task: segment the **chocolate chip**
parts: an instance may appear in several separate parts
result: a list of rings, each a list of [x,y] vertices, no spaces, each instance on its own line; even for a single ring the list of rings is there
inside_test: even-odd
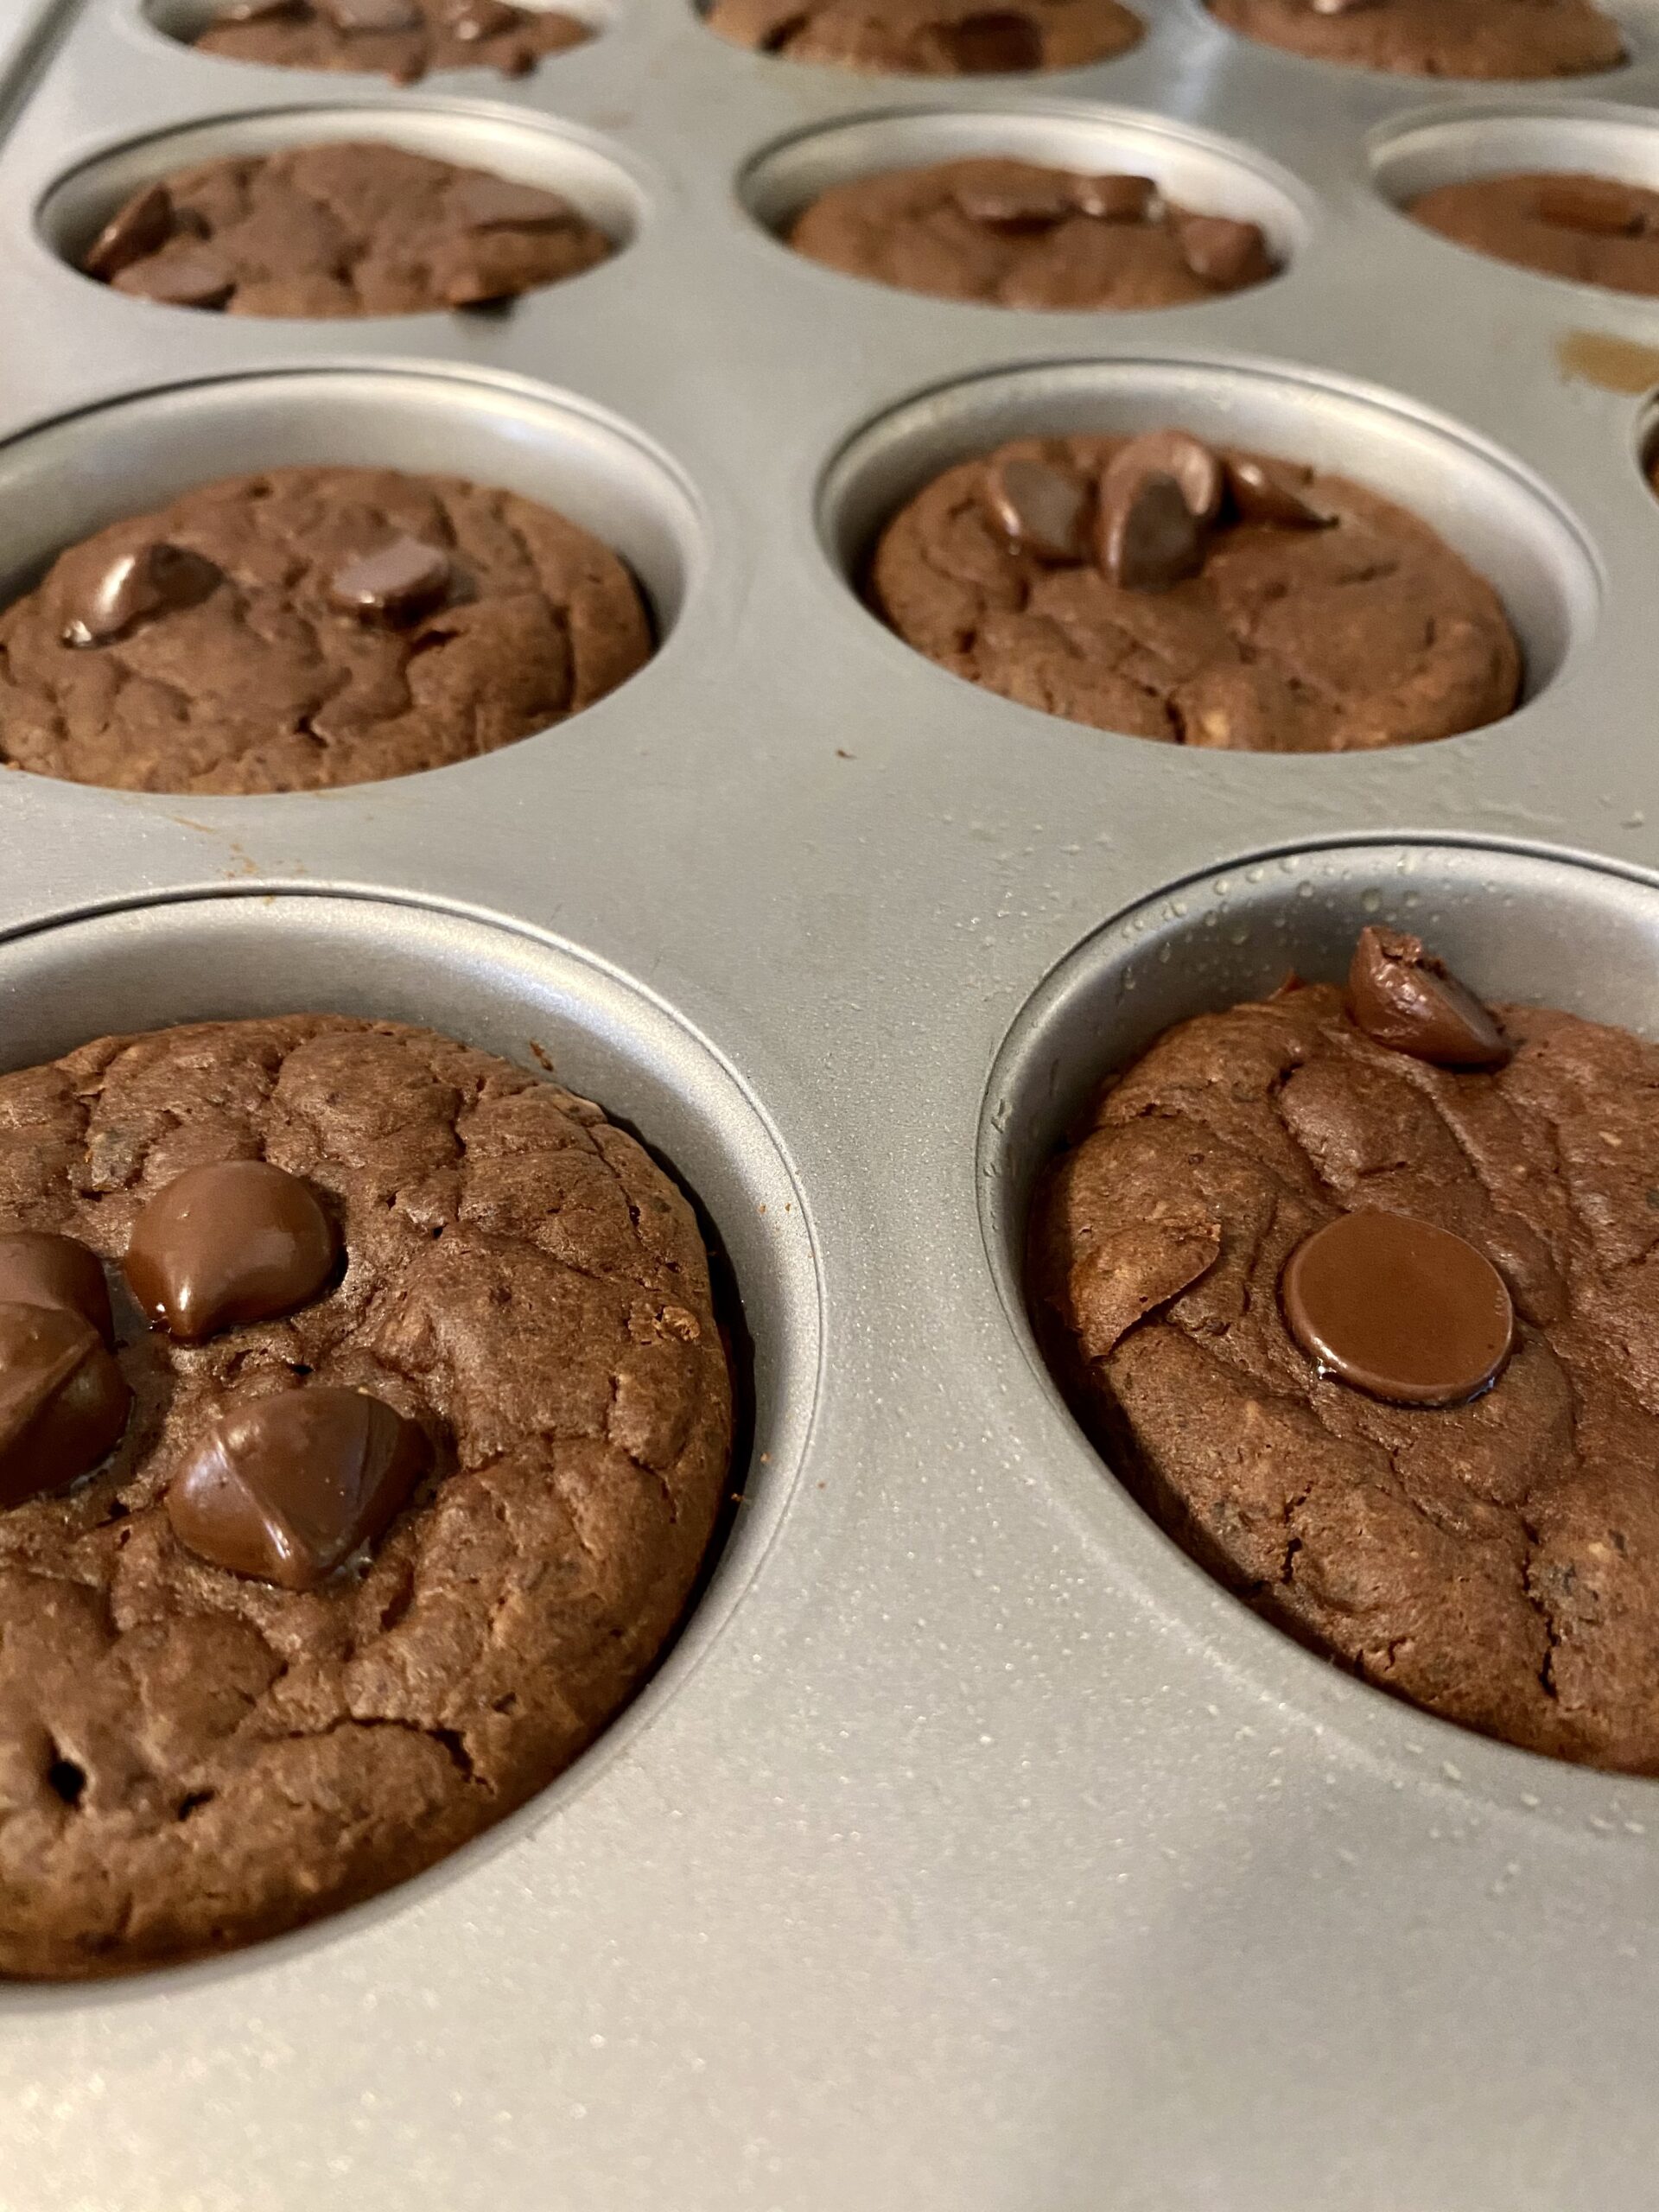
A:
[[[1110,222],[1142,222],[1151,216],[1158,197],[1157,188],[1153,179],[1128,174],[1093,175],[1077,174],[1070,179],[1070,196],[1074,208],[1085,216]]]
[[[126,1422],[132,1394],[92,1325],[79,1313],[32,1303],[0,1303],[0,1508],[16,1506],[32,1497],[67,1487],[100,1463],[117,1445]]]
[[[985,480],[985,495],[994,520],[1019,549],[1046,562],[1082,561],[1088,552],[1086,524],[1090,499],[1089,486],[1070,472],[1040,460],[1016,455],[1002,457],[990,464]]]
[[[80,264],[85,272],[106,282],[128,267],[155,254],[172,233],[175,213],[171,198],[163,184],[152,184],[127,201],[102,229]]]
[[[1363,1211],[1340,1217],[1306,1238],[1293,1253],[1281,1279],[1283,1312],[1293,1337],[1322,1370],[1383,1402],[1418,1406],[1448,1407],[1466,1402],[1492,1385],[1510,1355],[1515,1325],[1511,1301],[1503,1279],[1485,1256],[1461,1237],[1439,1226],[1399,1215]]]
[[[1255,224],[1213,215],[1188,215],[1179,223],[1177,236],[1181,255],[1189,270],[1202,281],[1218,289],[1230,289],[1262,281],[1273,272],[1262,230]]]
[[[1293,488],[1281,471],[1253,457],[1229,458],[1224,464],[1226,480],[1240,522],[1293,529],[1328,528],[1333,519],[1317,512]]]
[[[313,4],[345,35],[406,33],[423,27],[422,13],[411,0],[313,0]]]
[[[122,291],[163,305],[204,309],[220,308],[235,289],[235,273],[208,247],[188,244],[175,251],[168,251],[131,264],[120,272]]]
[[[213,18],[214,23],[232,24],[261,22],[295,15],[299,12],[302,0],[232,0],[232,3],[218,10]]]
[[[337,1248],[332,1225],[304,1180],[264,1161],[238,1159],[187,1170],[149,1200],[137,1216],[123,1265],[127,1281],[146,1316],[183,1342],[198,1342],[225,1328],[277,1318],[306,1303],[324,1286],[333,1270]]]
[[[1014,159],[987,159],[963,165],[952,184],[950,197],[965,217],[995,229],[1016,233],[1039,231],[1056,225],[1077,211],[1069,178],[1065,173]]]
[[[1123,589],[1153,593],[1164,592],[1197,572],[1202,564],[1203,531],[1174,477],[1158,470],[1123,472],[1109,468],[1103,479],[1097,527],[1099,563],[1111,581]]]
[[[390,625],[405,622],[442,603],[448,594],[452,572],[448,557],[441,551],[404,533],[376,550],[346,562],[334,570],[328,583],[329,596],[336,606],[366,620]]]
[[[77,1239],[54,1233],[22,1230],[0,1234],[0,1304],[39,1306],[73,1313],[91,1325],[108,1345],[113,1345],[113,1324],[109,1292],[101,1262],[92,1250]]]
[[[179,1541],[213,1565],[301,1592],[315,1588],[355,1551],[382,1535],[431,1465],[431,1448],[423,1430],[379,1399],[359,1390],[318,1384],[252,1400],[223,1412],[197,1446],[166,1493],[166,1511]]]
[[[461,0],[461,3],[445,10],[444,27],[459,42],[472,43],[515,29],[521,19],[519,10],[500,0]]]
[[[1308,0],[1313,12],[1319,16],[1336,16],[1362,10],[1382,3],[1382,0]]]
[[[1356,1025],[1377,1043],[1431,1064],[1456,1068],[1488,1068],[1503,1065],[1513,1052],[1487,1007],[1413,936],[1369,925],[1360,934],[1348,977],[1348,1010]]]
[[[953,25],[941,27],[941,37],[957,70],[963,74],[1017,73],[1039,68],[1044,55],[1040,32],[1028,17],[1011,11],[994,10],[968,16]]]
[[[1192,513],[1202,524],[1212,522],[1220,512],[1225,488],[1225,475],[1222,458],[1199,439],[1177,429],[1147,433],[1130,441],[1114,458],[1109,473],[1132,475],[1154,472],[1173,476]]]
[[[1590,234],[1613,236],[1637,234],[1643,227],[1643,208],[1629,188],[1612,181],[1565,174],[1540,185],[1534,204],[1540,220]]]
[[[569,202],[556,194],[518,181],[487,175],[477,175],[460,179],[448,192],[446,209],[468,229],[548,229],[569,223],[576,213]]]
[[[221,580],[223,573],[211,562],[188,549],[154,540],[112,559],[79,589],[68,592],[71,612],[61,634],[62,643],[78,649],[105,645],[163,613],[194,606],[207,598]]]

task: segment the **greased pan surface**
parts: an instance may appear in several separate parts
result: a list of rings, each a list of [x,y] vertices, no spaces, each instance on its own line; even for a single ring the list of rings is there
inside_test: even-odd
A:
[[[1641,476],[1659,308],[1476,259],[1404,221],[1389,199],[1484,164],[1659,169],[1659,10],[1623,5],[1630,66],[1562,86],[1471,86],[1338,72],[1233,39],[1192,0],[1140,0],[1150,35],[1123,60],[1060,77],[950,83],[858,78],[739,53],[676,0],[615,0],[594,42],[514,83],[474,72],[416,86],[264,70],[191,54],[125,0],[86,0],[19,90],[0,156],[0,574],[15,591],[68,538],[207,476],[283,461],[372,459],[512,483],[610,535],[645,582],[664,645],[639,677],[571,723],[465,766],[320,797],[190,800],[0,779],[0,1052],[16,1065],[106,1028],[304,1003],[424,1019],[527,1059],[539,1048],[662,1148],[696,1190],[729,1255],[755,1351],[755,1446],[735,1527],[700,1607],[655,1682],[590,1756],[520,1817],[414,1885],[301,1936],[226,1961],[92,1990],[0,1989],[0,2204],[6,2212],[391,2212],[415,2202],[511,2212],[840,2212],[850,2202],[925,2212],[1537,2212],[1649,2205],[1659,2145],[1659,1792],[1488,1745],[1395,1705],[1289,1646],[1214,1588],[1135,1508],[1075,1431],[1029,1346],[1016,1260],[1030,1177],[1095,1076],[1183,1012],[1339,964],[1365,918],[1417,926],[1482,990],[1570,1005],[1659,1036],[1659,776],[1652,728],[1659,510]],[[1337,466],[1418,508],[1500,585],[1528,653],[1528,698],[1509,721],[1449,741],[1362,758],[1190,754],[1049,720],[952,680],[878,627],[846,582],[880,518],[934,467],[1017,429],[1167,422]],[[357,129],[584,193],[626,250],[502,317],[259,324],[149,308],[91,284],[58,257],[131,182],[207,153]],[[1155,173],[1266,222],[1289,264],[1276,281],[1205,306],[1113,318],[966,308],[855,283],[791,257],[759,223],[856,167],[1002,144]]]

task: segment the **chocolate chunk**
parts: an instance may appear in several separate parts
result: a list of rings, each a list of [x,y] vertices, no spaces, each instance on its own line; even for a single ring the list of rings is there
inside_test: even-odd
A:
[[[188,244],[178,251],[165,251],[131,264],[121,271],[123,291],[164,305],[205,309],[221,307],[235,289],[235,275],[211,248]]]
[[[452,575],[449,561],[442,552],[405,534],[372,552],[346,562],[334,571],[327,588],[334,604],[367,620],[395,626],[411,620],[442,603],[448,595]]]
[[[419,8],[410,0],[313,0],[313,4],[345,35],[404,33],[422,28],[423,19]]]
[[[519,11],[502,0],[460,0],[460,3],[445,10],[444,26],[455,39],[464,43],[475,42],[514,29],[520,19]]]
[[[1093,175],[1077,174],[1071,178],[1071,200],[1077,211],[1090,218],[1112,222],[1141,222],[1147,219],[1153,213],[1159,194],[1153,179],[1128,174]]]
[[[1077,212],[1069,179],[1064,173],[1014,159],[987,159],[965,165],[950,187],[950,198],[969,219],[1010,232],[1034,232],[1051,227]]]
[[[499,228],[546,229],[569,223],[577,213],[569,202],[558,195],[512,180],[477,173],[460,179],[447,196],[446,207],[467,229],[486,230]]]
[[[211,561],[188,550],[162,542],[151,542],[107,563],[73,599],[73,610],[61,633],[62,643],[79,649],[107,644],[162,613],[194,606],[210,595],[223,574]]]
[[[1229,459],[1224,464],[1226,480],[1240,522],[1294,529],[1316,529],[1328,527],[1333,518],[1320,514],[1300,496],[1280,472],[1253,458]]]
[[[16,1506],[31,1498],[67,1486],[102,1462],[118,1441],[126,1422],[131,1395],[115,1362],[88,1321],[75,1313],[31,1303],[0,1303],[0,1508]]]
[[[1197,573],[1202,563],[1203,531],[1173,475],[1154,470],[1125,472],[1114,467],[1104,473],[1100,496],[1097,532],[1100,564],[1112,582],[1123,589],[1160,593]]]
[[[173,230],[175,207],[166,187],[156,182],[128,200],[105,226],[83,258],[81,265],[86,273],[106,282],[134,263],[148,258],[166,243]]]
[[[1255,224],[1213,215],[1189,215],[1179,221],[1177,234],[1182,257],[1192,273],[1204,282],[1225,290],[1260,282],[1273,272],[1262,230]]]
[[[1538,218],[1547,223],[1597,235],[1618,236],[1637,234],[1644,227],[1642,209],[1627,188],[1613,181],[1588,176],[1565,175],[1540,185],[1534,202]]]
[[[1220,510],[1226,485],[1221,456],[1194,436],[1176,429],[1147,433],[1129,442],[1112,461],[1109,473],[1134,475],[1154,472],[1172,476],[1179,485],[1189,510],[1200,523],[1212,523]]]
[[[91,1249],[75,1238],[48,1232],[21,1230],[0,1234],[0,1304],[44,1307],[75,1314],[95,1330],[107,1345],[113,1345],[113,1322],[109,1292],[101,1262]]]
[[[146,1315],[182,1342],[198,1342],[225,1328],[277,1318],[308,1302],[325,1285],[335,1264],[336,1243],[332,1225],[309,1186],[300,1178],[264,1161],[238,1159],[187,1170],[150,1198],[137,1216],[123,1266],[128,1282]]]
[[[994,520],[1019,549],[1047,562],[1082,561],[1087,555],[1086,522],[1090,501],[1090,488],[1074,474],[1042,461],[1018,456],[1003,456],[993,463],[986,477],[986,494]]]
[[[1322,1370],[1374,1397],[1406,1405],[1447,1407],[1465,1402],[1491,1386],[1509,1357],[1515,1327],[1510,1297],[1502,1278],[1485,1256],[1459,1236],[1433,1224],[1388,1213],[1363,1211],[1338,1217],[1303,1242],[1292,1255],[1281,1278],[1283,1310],[1293,1337]]]
[[[430,1446],[423,1430],[378,1398],[359,1390],[318,1385],[252,1400],[221,1414],[167,1491],[165,1507],[178,1540],[210,1563],[297,1592],[314,1590],[359,1548],[379,1539],[432,1464]]]
[[[1491,1068],[1506,1065],[1513,1052],[1488,1008],[1413,936],[1369,925],[1360,934],[1348,977],[1348,1010],[1356,1025],[1379,1044],[1432,1064],[1455,1068]]]
[[[1041,67],[1043,55],[1041,35],[1034,23],[1025,16],[1002,10],[969,15],[953,25],[941,27],[941,35],[956,68],[963,74],[1030,72]]]

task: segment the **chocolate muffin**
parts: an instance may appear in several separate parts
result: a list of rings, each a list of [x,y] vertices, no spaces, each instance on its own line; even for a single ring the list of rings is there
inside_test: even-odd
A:
[[[1153,181],[1138,175],[1077,174],[1010,158],[983,156],[861,177],[826,191],[796,219],[787,240],[796,251],[846,273],[922,293],[1018,308],[1086,309],[1156,308],[1205,300],[1265,280],[1274,266],[1258,226],[1186,209],[1161,197]]]
[[[1208,0],[1216,17],[1234,30],[1313,59],[1398,73],[1477,79],[1545,79],[1612,69],[1625,59],[1618,26],[1590,0]]]
[[[1414,219],[1459,244],[1493,257],[1559,277],[1635,294],[1659,296],[1659,192],[1586,173],[1508,173],[1452,183],[1419,195],[1406,206]]]
[[[515,7],[506,0],[231,0],[191,41],[199,50],[235,60],[283,67],[382,73],[399,83],[414,83],[431,71],[491,67],[512,78],[529,73],[541,59],[585,42],[594,35],[589,24],[555,9]]]
[[[379,143],[328,143],[261,156],[224,158],[191,168],[137,190],[122,205],[81,259],[83,270],[132,296],[180,307],[276,317],[383,315],[499,302],[591,268],[612,252],[610,238],[566,199],[531,186]]]
[[[1533,1751],[1632,1773],[1659,1773],[1659,1330],[1653,1256],[1659,1195],[1659,1051],[1624,1031],[1533,1006],[1484,1007],[1416,939],[1378,927],[1361,934],[1348,988],[1289,981],[1272,999],[1180,1023],[1112,1081],[1040,1188],[1033,1218],[1031,1281],[1039,1332],[1080,1416],[1138,1498],[1195,1558],[1274,1624],[1376,1684],[1443,1717]]]
[[[876,73],[948,76],[1071,69],[1115,57],[1135,46],[1144,34],[1141,21],[1117,0],[1014,0],[1014,4],[990,7],[985,0],[714,0],[706,15],[709,28],[736,44],[796,60]]]
[[[1496,593],[1424,524],[1376,493],[1341,478],[1162,430],[1130,440],[1083,435],[1015,440],[933,480],[886,526],[868,580],[873,605],[906,642],[951,671],[1021,703],[1104,730],[1211,748],[1302,753],[1364,750],[1441,738],[1501,718],[1516,702],[1521,652]]]
[[[228,1948],[310,1921],[423,1869],[531,1796],[590,1743],[648,1674],[684,1608],[716,1520],[731,1449],[731,1394],[702,1237],[686,1198],[598,1108],[488,1053],[399,1024],[301,1014],[102,1039],[53,1064],[0,1077],[0,1974],[53,1979],[105,1974]]]
[[[443,476],[416,477],[381,469],[302,467],[225,480],[189,492],[161,511],[112,524],[60,557],[38,588],[0,613],[0,764],[79,782],[162,792],[268,792],[315,790],[412,772],[491,752],[578,712],[639,670],[652,650],[646,609],[624,564],[585,530],[514,493]]]

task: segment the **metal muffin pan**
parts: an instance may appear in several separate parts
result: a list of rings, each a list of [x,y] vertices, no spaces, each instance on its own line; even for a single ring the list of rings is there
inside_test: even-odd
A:
[[[0,565],[16,580],[89,524],[218,469],[359,453],[490,474],[594,518],[640,568],[674,626],[652,668],[569,724],[463,767],[322,795],[175,800],[0,778],[0,1055],[25,1058],[104,1022],[319,998],[419,1014],[522,1054],[530,1036],[675,1160],[729,1244],[764,1380],[751,1504],[681,1645],[616,1731],[505,1834],[375,1906],[237,1959],[100,1989],[0,1991],[0,2203],[6,2212],[400,2212],[410,2202],[512,2212],[841,2212],[849,2201],[922,2212],[1542,2212],[1650,2203],[1659,1986],[1659,1792],[1483,1743],[1367,1690],[1269,1633],[1169,1546],[1092,1454],[1032,1359],[1012,1262],[1024,1186],[1065,1106],[1170,1014],[1267,980],[1282,944],[1330,969],[1360,915],[1419,922],[1485,986],[1655,1027],[1659,752],[1650,731],[1659,509],[1639,473],[1649,401],[1583,380],[1579,334],[1659,350],[1659,310],[1482,262],[1399,220],[1371,166],[1395,125],[1583,105],[1638,128],[1659,92],[1659,10],[1630,0],[1630,66],[1567,87],[1466,87],[1324,68],[1232,37],[1192,0],[1141,0],[1149,36],[1123,60],[1062,76],[959,84],[856,78],[734,51],[679,0],[622,0],[599,39],[514,83],[474,71],[411,87],[215,61],[161,35],[131,0],[84,0],[0,146]],[[1104,410],[1146,422],[1168,400],[1205,427],[1343,465],[1427,512],[1489,569],[1527,637],[1533,696],[1491,728],[1383,755],[1290,760],[1184,753],[1049,720],[951,680],[881,632],[847,581],[884,503],[980,436]],[[501,167],[521,127],[588,146],[638,185],[637,232],[614,263],[493,315],[259,324],[137,304],[77,276],[41,227],[64,182],[179,132],[287,129],[321,107],[376,118],[501,117]],[[1022,315],[856,284],[786,254],[748,208],[760,159],[905,112],[959,146],[1039,113],[1232,155],[1289,195],[1296,250],[1272,284],[1154,316]]]

